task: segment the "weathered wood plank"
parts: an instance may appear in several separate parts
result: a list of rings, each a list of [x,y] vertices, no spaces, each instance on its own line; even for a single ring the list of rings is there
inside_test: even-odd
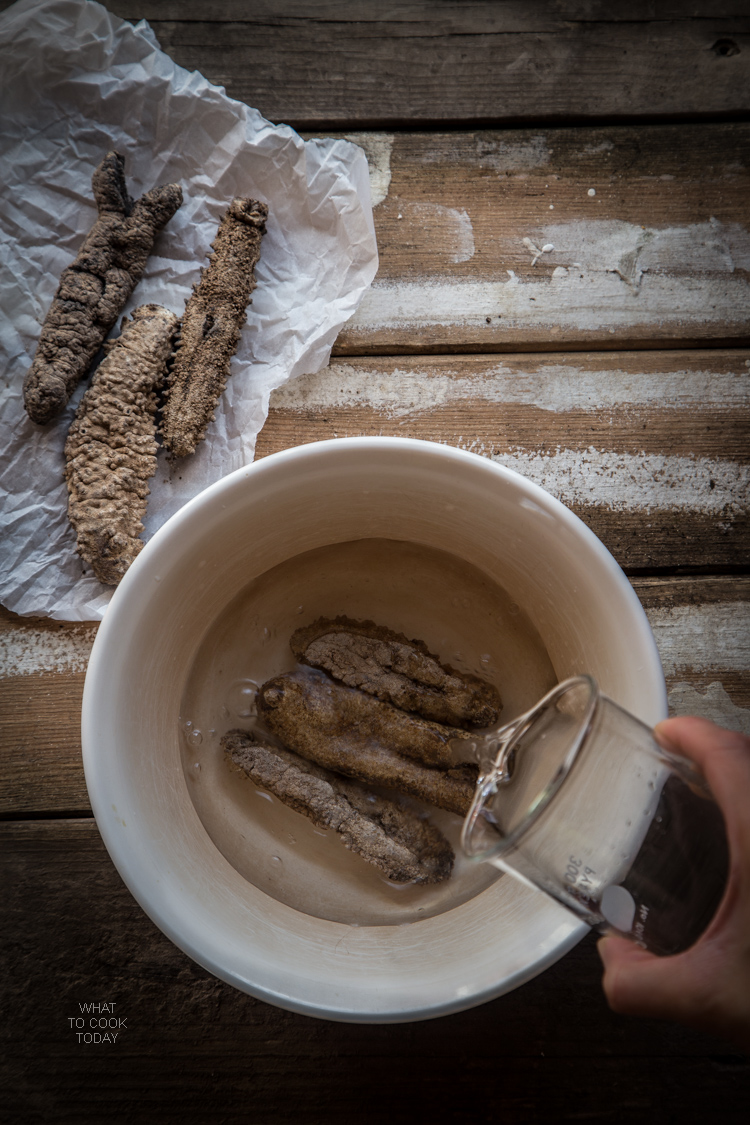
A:
[[[667,684],[670,715],[700,715],[726,727],[750,734],[750,578],[703,577],[697,580],[689,578],[640,578],[631,580],[649,619],[661,657]]]
[[[42,618],[22,618],[0,607],[0,797],[0,816],[14,813],[17,809],[72,812],[91,810],[82,769],[80,728],[82,695],[86,669],[97,626],[64,623]]]
[[[225,0],[110,0],[109,8],[128,19],[148,18],[164,49],[189,70],[198,69],[232,96],[259,108],[269,120],[289,122],[298,128],[368,126],[445,122],[501,122],[615,117],[685,116],[745,112],[750,108],[750,16],[741,4],[662,4],[614,2],[468,2],[446,0],[385,6],[372,0],[326,3]]]
[[[203,1125],[207,1120],[332,1123],[432,1120],[467,1123],[485,1119],[540,1123],[586,1118],[616,1122],[694,1120],[740,1122],[750,1091],[749,1062],[718,1040],[670,1024],[618,1017],[607,1010],[600,988],[601,971],[592,935],[544,974],[514,992],[470,1012],[416,1024],[391,1026],[343,1025],[289,1014],[246,996],[208,975],[168,941],[141,911],[116,874],[92,822],[60,821],[0,825],[0,867],[4,889],[5,1018],[6,1040],[0,1074],[6,1120],[32,1125],[38,1122],[131,1124],[134,1120]],[[114,1016],[125,1021],[113,1045],[80,1044],[70,1020],[83,1018],[81,1004],[115,1003]]]
[[[494,131],[434,134],[347,134],[366,149],[371,165],[380,266],[375,282],[335,343],[336,354],[391,354],[417,352],[548,350],[691,346],[702,341],[736,344],[750,342],[750,227],[747,201],[750,187],[750,125]]]
[[[82,768],[80,740],[80,711],[84,674],[80,664],[85,661],[97,626],[65,626],[43,619],[23,619],[0,609],[0,650],[4,652],[0,689],[0,813],[9,818],[32,813],[67,813],[90,809]],[[723,725],[750,733],[750,577],[723,577],[636,579],[632,581],[650,620],[664,662],[671,712],[677,714],[702,714]]]
[[[268,421],[257,439],[257,458],[283,448],[327,438],[379,434],[443,442],[482,454],[524,474],[565,502],[591,527],[625,568],[746,565],[750,552],[750,352],[716,351],[554,355],[517,355],[513,357],[353,358],[287,384],[272,395]]]

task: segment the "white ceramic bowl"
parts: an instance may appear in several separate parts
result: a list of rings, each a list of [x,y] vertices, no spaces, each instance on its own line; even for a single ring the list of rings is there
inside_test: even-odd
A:
[[[86,780],[98,827],[121,876],[145,911],[179,947],[216,976],[253,995],[284,1008],[324,1018],[365,1022],[418,1020],[464,1009],[509,991],[551,965],[580,939],[587,929],[553,901],[505,876],[461,906],[410,925],[351,926],[310,916],[278,901],[242,877],[212,843],[194,807],[181,763],[178,718],[184,687],[201,638],[227,605],[250,580],[299,553],[333,543],[368,538],[400,540],[451,550],[499,581],[538,626],[559,679],[581,672],[592,673],[605,693],[651,725],[666,715],[665,685],[658,653],[645,615],[625,576],[605,548],[575,515],[534,484],[488,460],[441,445],[405,439],[355,438],[312,444],[279,453],[233,473],[202,493],[170,519],[146,546],[115,593],[96,638],[86,678],[82,730]]]

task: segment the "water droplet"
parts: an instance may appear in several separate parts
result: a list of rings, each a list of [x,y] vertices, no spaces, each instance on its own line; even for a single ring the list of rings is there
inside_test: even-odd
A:
[[[273,862],[276,863],[281,863],[282,861],[280,857],[276,855],[275,855],[271,857]]]
[[[273,803],[273,797],[269,794],[260,790],[256,790],[257,796],[267,801]]]
[[[156,575],[155,577],[155,581],[158,582],[162,581],[161,580],[161,576],[160,575]]]
[[[236,681],[229,689],[225,701],[225,706],[231,715],[241,718],[251,718],[257,716],[257,695],[260,687],[256,682],[249,679]]]
[[[182,724],[185,731],[188,732],[192,729],[193,725],[192,721],[188,719],[185,719]]]
[[[485,665],[489,664],[491,660],[490,654],[486,653],[481,655],[481,663]]]
[[[201,744],[203,740],[202,732],[198,728],[194,729],[187,735],[189,744],[193,746],[196,746]]]
[[[300,615],[304,612],[304,606],[301,605],[297,607],[297,614]]]
[[[516,616],[520,612],[520,608],[518,604],[512,601],[508,608],[508,612],[510,616]]]
[[[193,770],[198,774],[201,770],[201,765],[199,762],[195,762],[193,766]]]

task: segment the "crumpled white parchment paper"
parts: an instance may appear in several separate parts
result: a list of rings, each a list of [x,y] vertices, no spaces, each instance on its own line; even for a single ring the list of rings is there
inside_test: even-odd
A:
[[[202,488],[253,459],[256,436],[265,421],[270,392],[289,378],[318,370],[328,362],[333,341],[377,272],[377,256],[366,159],[361,149],[345,140],[302,140],[289,126],[272,126],[256,111],[229,98],[196,72],[188,73],[162,52],[146,22],[131,26],[89,0],[22,0],[0,15],[0,364],[0,602],[15,612],[72,620],[101,619],[113,591],[85,573],[67,517],[67,492],[63,477],[63,450],[68,428],[85,386],[80,386],[64,415],[42,428],[29,421],[22,405],[22,383],[62,269],[71,262],[96,217],[90,176],[109,148],[123,153],[129,193],[135,198],[159,183],[180,182],[184,204],[159,235],[145,272],[124,312],[148,302],[159,302],[179,315],[205,261],[222,213],[235,195],[256,197],[269,204],[269,220],[256,273],[257,284],[225,394],[197,454],[170,465],[162,450],[151,486],[144,540]]]

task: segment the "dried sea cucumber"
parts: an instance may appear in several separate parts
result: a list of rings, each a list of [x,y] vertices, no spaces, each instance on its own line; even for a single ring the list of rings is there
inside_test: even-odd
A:
[[[182,203],[182,189],[177,183],[154,188],[134,202],[128,194],[124,174],[124,158],[117,152],[109,151],[93,174],[92,187],[98,210],[98,217],[72,264],[63,271],[55,297],[44,321],[33,362],[25,378],[23,390],[26,409],[32,420],[40,424],[48,422],[63,410],[80,380],[87,372],[93,360],[143,273],[156,236]]]
[[[370,621],[358,622],[341,615],[333,619],[321,618],[294,633],[290,642],[292,651],[300,662],[322,669],[342,683],[359,689],[404,710],[415,712],[428,719],[460,726],[494,726],[497,722],[502,706],[500,695],[491,684],[442,664],[421,641],[412,640]]]
[[[439,724],[428,723],[353,689],[337,684],[320,671],[306,669],[273,678],[261,686],[258,696],[258,709],[263,725],[286,746],[316,764],[365,782],[399,790],[442,808],[465,816],[476,788],[477,766],[467,763],[445,767],[428,766],[414,760],[414,756],[425,757],[425,746],[433,752],[431,761],[452,759],[448,742],[454,738],[468,738],[467,732],[444,727],[440,734]],[[435,728],[428,736],[424,729]]]
[[[116,585],[144,544],[140,539],[149,491],[148,481],[156,469],[156,432],[157,388],[164,375],[178,323],[176,315],[154,304],[137,307],[130,322],[123,318],[121,334],[110,346],[80,404],[70,428],[65,447],[66,480],[69,493],[68,516],[77,535],[79,555],[91,564],[96,575],[104,583]]]
[[[467,732],[413,715],[360,691],[335,682],[324,673],[315,669],[302,669],[297,672],[279,676],[263,685],[260,691],[260,700],[271,706],[275,686],[297,685],[300,693],[306,698],[318,724],[330,734],[339,737],[354,737],[381,746],[394,753],[432,767],[452,768],[455,764],[455,752],[451,747],[451,739],[469,739]]]
[[[211,263],[204,270],[187,303],[182,321],[175,361],[170,376],[162,424],[164,443],[173,454],[180,456],[191,454],[202,439],[230,375],[230,361],[236,349],[251,295],[256,286],[254,270],[260,256],[261,239],[265,231],[268,208],[264,203],[252,199],[234,198],[222,219],[212,247]]]
[[[318,827],[337,831],[346,847],[383,871],[389,880],[397,883],[412,882],[431,884],[442,882],[450,877],[454,859],[453,849],[437,828],[394,802],[371,793],[356,783],[345,780],[289,751],[260,742],[254,735],[234,729],[221,739],[221,744],[231,762],[247,774],[256,785],[276,795],[284,804],[308,817]]]

